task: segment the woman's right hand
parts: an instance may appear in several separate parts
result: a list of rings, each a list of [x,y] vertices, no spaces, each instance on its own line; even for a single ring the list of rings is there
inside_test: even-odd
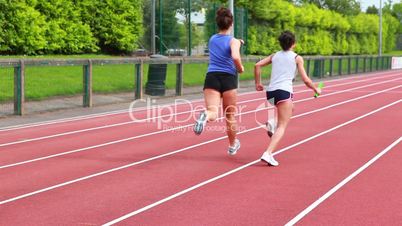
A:
[[[244,72],[244,67],[242,64],[241,66],[238,70],[238,74],[239,72],[240,74]]]

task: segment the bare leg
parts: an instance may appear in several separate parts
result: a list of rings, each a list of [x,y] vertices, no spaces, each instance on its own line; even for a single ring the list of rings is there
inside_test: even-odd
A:
[[[223,93],[223,108],[226,119],[227,134],[228,136],[230,146],[233,146],[235,143],[237,131],[237,124],[235,116],[237,108],[236,106],[237,102],[237,89],[232,89],[234,90],[230,90]]]
[[[206,107],[207,121],[214,121],[217,119],[218,115],[218,111],[220,103],[221,96],[220,92],[217,91],[213,89],[205,89],[204,91],[204,95]]]
[[[276,130],[271,139],[271,141],[266,151],[266,153],[271,154],[276,148],[282,138],[292,115],[292,112],[293,104],[290,100],[285,102],[279,103],[277,106],[277,113],[278,117],[277,126]]]

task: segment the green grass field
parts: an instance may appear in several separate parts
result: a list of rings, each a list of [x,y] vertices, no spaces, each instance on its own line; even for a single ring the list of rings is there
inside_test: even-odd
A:
[[[31,67],[27,66],[25,73],[25,85],[26,89],[25,94],[27,100],[41,100],[55,96],[68,96],[79,95],[83,92],[82,77],[82,66],[39,66]],[[130,92],[135,88],[134,80],[135,74],[134,69],[134,65],[93,65],[93,93],[107,93]],[[184,87],[203,85],[205,75],[207,68],[207,64],[184,64]],[[13,68],[0,68],[0,101],[5,101],[12,100],[13,96]],[[168,65],[166,83],[166,87],[169,89],[176,87],[176,65]],[[254,63],[245,63],[245,72],[240,76],[241,80],[249,80],[254,78],[253,71]],[[147,80],[148,70],[148,65],[144,65],[144,86]],[[267,78],[270,69],[264,71],[264,77]]]
[[[397,56],[402,56],[402,50],[397,50],[399,51],[393,51],[389,53],[384,54],[386,55]]]

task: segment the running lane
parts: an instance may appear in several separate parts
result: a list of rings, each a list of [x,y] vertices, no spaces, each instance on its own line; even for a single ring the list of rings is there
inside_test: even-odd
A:
[[[1,175],[4,175],[3,188],[6,192],[2,193],[1,199],[5,199],[11,196],[17,196],[29,192],[84,176],[117,167],[134,162],[150,158],[176,150],[185,148],[203,142],[208,142],[225,134],[222,130],[207,132],[201,136],[196,136],[190,131],[186,130],[185,132],[171,132],[143,138],[139,140],[124,142],[66,155],[10,167],[4,169],[0,169]],[[296,115],[311,111],[309,108],[318,109],[316,102],[321,102],[319,108],[326,107],[334,103],[338,103],[344,99],[348,100],[348,97],[354,93],[344,93],[341,97],[335,96],[319,99],[306,103],[299,107],[295,113]],[[360,103],[356,101],[334,108],[338,110],[337,114],[349,117],[360,114],[362,109],[348,106],[354,106]],[[382,93],[361,100],[365,107],[376,107],[388,100],[390,95],[386,93]],[[255,121],[255,115],[251,114],[242,118],[240,126],[246,129],[254,128],[258,126]],[[211,126],[224,129],[224,122],[219,123],[215,123]],[[223,136],[223,143],[221,151],[226,152],[227,142]],[[313,114],[326,115],[331,113],[331,109],[327,109],[322,112]],[[299,123],[305,123],[308,128],[312,120],[303,120]],[[175,138],[178,134],[181,139],[179,143]],[[384,89],[383,85],[375,87],[380,90]],[[259,112],[259,115],[265,116],[266,112]],[[344,118],[339,118],[340,122]],[[159,141],[156,144],[155,139]],[[325,125],[326,121],[321,124]],[[310,132],[314,132],[313,128]],[[300,118],[309,116],[307,115]]]
[[[402,103],[400,103],[289,150],[278,155],[277,158],[281,163],[280,167],[274,168],[268,167],[262,163],[255,164],[238,172],[166,202],[139,214],[122,221],[119,225],[221,225],[284,225],[301,211],[346,177],[379,153],[391,143],[400,137],[402,129],[402,124],[394,122],[395,118],[402,120]],[[336,222],[340,225],[398,225],[400,217],[399,205],[401,200],[397,188],[400,188],[400,175],[395,170],[399,168],[398,159],[391,165],[392,157],[401,157],[397,150],[393,150],[394,154],[383,160],[389,163],[383,170],[373,174],[368,171],[363,183],[356,181],[357,184],[344,192],[338,194],[338,200],[334,197],[326,206],[325,204],[310,216],[308,215],[301,225],[327,225]],[[374,185],[376,178],[384,182],[393,175],[396,177],[386,183],[389,187]],[[247,142],[259,142],[256,138],[248,137]],[[396,193],[388,194],[379,194],[376,192],[392,192]],[[132,211],[139,210],[133,203]],[[300,137],[304,127],[301,127],[298,137]],[[384,198],[395,198],[394,200],[382,199]],[[384,178],[382,174],[390,174]],[[389,218],[383,216],[394,216]]]
[[[298,225],[362,225],[401,225],[402,221],[402,211],[399,210],[402,205],[402,197],[401,193],[402,187],[402,176],[401,172],[402,158],[402,141],[390,150],[339,190],[322,203],[299,222]],[[398,127],[400,134],[402,137],[402,128]]]
[[[102,147],[107,143],[128,143],[124,141],[138,141],[138,138],[152,137],[158,139],[157,137],[163,136],[167,132],[160,129],[172,129],[173,127],[187,125],[186,129],[190,130],[195,118],[190,113],[185,115],[174,116],[172,120],[168,121],[169,118],[164,118],[163,128],[158,126],[159,120],[152,121],[147,123],[135,123],[83,133],[77,134],[71,134],[66,136],[24,143],[16,144],[0,147],[0,166],[8,165],[16,162],[20,162],[43,157],[55,155],[62,153],[79,152],[86,151],[90,147]],[[316,100],[312,99],[310,91],[298,94],[295,99],[296,108],[296,112],[307,107],[316,109],[326,105],[330,101],[335,101],[346,100],[362,96],[362,94],[351,92],[337,91],[335,92],[329,92]],[[380,90],[392,87],[398,84],[401,84],[402,78],[394,78],[392,77],[387,80],[372,81],[361,84],[357,87],[355,84],[343,85],[342,88],[348,90],[365,91],[367,87],[371,90]],[[242,113],[254,110],[259,106],[265,102],[261,100],[245,103],[240,106]],[[308,105],[304,104],[309,101]],[[254,115],[253,111],[250,115]],[[360,89],[359,87],[366,87]],[[141,144],[147,144],[142,142]]]
[[[15,220],[10,222],[17,224],[23,222],[28,219],[32,222],[40,224],[46,222],[56,223],[77,224],[84,222],[98,224],[108,219],[112,219],[138,207],[138,208],[204,180],[244,164],[258,158],[264,145],[261,141],[266,140],[266,135],[261,131],[255,131],[240,136],[243,142],[243,152],[234,158],[229,158],[215,147],[225,147],[226,141],[218,142],[200,147],[191,152],[181,153],[167,158],[99,177],[90,180],[23,199],[3,205],[4,219]],[[299,140],[313,135],[320,131],[330,128],[340,123],[379,107],[395,98],[391,95],[384,94],[375,96],[360,104],[350,103],[346,109],[340,107],[314,114],[309,120],[310,124],[309,130],[299,128],[306,128],[302,122],[307,120],[293,120],[288,134],[294,134],[283,141],[283,145],[290,145],[293,139]],[[16,217],[12,212],[16,209],[29,213],[25,216]],[[236,190],[233,185],[226,187],[226,193]],[[322,122],[311,127],[311,119]],[[41,213],[48,212],[46,219],[42,218]],[[259,168],[260,172],[271,172],[268,167],[264,171]],[[248,197],[240,197],[242,201]],[[250,180],[253,176],[246,175]],[[286,167],[279,167],[278,169],[286,169]],[[348,109],[355,109],[350,113]],[[219,209],[220,205],[213,208]],[[203,200],[199,200],[193,204]]]
[[[51,123],[47,125],[37,126],[19,129],[0,130],[0,146],[2,144],[19,141],[24,141],[35,138],[73,132],[80,130],[89,130],[96,127],[114,126],[116,124],[125,124],[130,123],[131,119],[129,113],[118,113],[109,115],[64,122]],[[367,81],[373,81],[381,79],[387,79],[396,75],[396,71],[389,71],[363,76],[354,76],[350,78],[337,79],[326,82],[328,86],[338,85],[346,83],[351,83],[357,85],[361,82]],[[160,116],[158,109],[149,111],[145,110],[135,110],[133,116],[138,119],[151,118]],[[179,105],[173,107],[173,112],[184,112],[192,110],[192,108],[199,106],[203,106],[203,101],[199,100],[200,101],[192,101],[192,106],[191,107],[188,103]],[[241,94],[238,98],[239,102],[258,99],[261,99],[265,96],[260,93],[251,93]],[[306,92],[306,88],[303,86],[299,86],[295,88],[296,92]],[[160,108],[167,109],[163,106],[157,106]]]

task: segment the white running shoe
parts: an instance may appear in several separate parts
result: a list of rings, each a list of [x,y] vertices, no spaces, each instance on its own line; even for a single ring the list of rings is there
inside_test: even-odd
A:
[[[236,138],[234,146],[229,146],[228,153],[230,155],[235,155],[240,148],[241,146],[240,141],[237,139]]]
[[[198,119],[195,124],[193,129],[195,134],[198,135],[200,135],[203,131],[207,122],[207,115],[205,111],[201,113]]]
[[[261,157],[261,161],[266,162],[268,165],[273,166],[277,166],[279,165],[279,161],[278,163],[274,158],[272,154],[267,154],[269,153],[264,152],[263,156]]]
[[[276,128],[275,124],[273,120],[268,120],[267,124],[266,122],[267,129],[267,133],[269,137],[272,137],[276,129]]]

